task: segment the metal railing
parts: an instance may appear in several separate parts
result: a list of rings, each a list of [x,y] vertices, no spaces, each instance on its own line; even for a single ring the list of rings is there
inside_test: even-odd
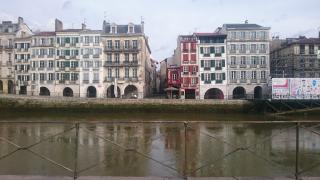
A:
[[[30,128],[35,124],[48,125],[48,127],[56,125],[68,125],[68,128],[62,128],[65,130],[48,135],[38,135],[38,137],[34,137],[35,141],[31,144],[26,145],[22,145],[16,142],[12,137],[5,137],[4,133],[0,133],[0,142],[16,148],[8,153],[0,155],[0,162],[10,157],[19,152],[23,151],[36,156],[49,163],[71,174],[74,179],[80,177],[82,173],[86,172],[102,164],[106,164],[107,158],[113,154],[103,155],[104,159],[99,160],[93,164],[80,168],[79,163],[79,147],[83,148],[84,144],[80,144],[80,138],[84,138],[91,136],[119,150],[123,150],[124,153],[131,154],[144,158],[170,171],[175,172],[178,177],[186,178],[192,176],[197,176],[197,173],[207,168],[214,172],[216,167],[220,162],[227,161],[228,158],[238,156],[245,152],[252,157],[256,158],[267,164],[271,170],[274,166],[281,168],[285,165],[295,168],[293,172],[289,171],[287,177],[298,180],[307,173],[320,167],[320,162],[309,163],[305,166],[299,166],[302,162],[301,157],[306,155],[302,151],[305,145],[301,146],[300,143],[305,141],[304,133],[309,133],[313,135],[317,138],[320,138],[320,121],[314,121],[303,122],[295,121],[275,121],[271,122],[257,121],[227,122],[234,124],[233,130],[239,134],[243,133],[242,130],[253,126],[265,127],[269,125],[280,126],[275,133],[271,133],[254,142],[247,142],[243,144],[236,141],[232,141],[218,135],[210,132],[210,128],[218,128],[211,125],[222,123],[217,121],[144,121],[121,121],[67,122],[54,121],[46,122],[13,121],[0,121],[0,128],[5,125],[17,125],[22,122],[24,131],[29,127]],[[173,125],[174,128],[165,132],[171,134],[173,129],[177,132],[176,136],[182,136],[183,141],[180,147],[175,149],[182,156],[178,156],[176,161],[181,162],[181,168],[171,164],[166,161],[141,150],[140,146],[144,146],[149,145],[169,134],[162,134],[143,140],[144,144],[137,144],[134,148],[127,144],[122,144],[97,130],[96,126],[118,125],[128,127],[144,127],[147,125]],[[73,153],[73,167],[69,167],[50,157],[39,150],[33,148],[64,134],[72,134],[74,140]],[[294,142],[294,162],[288,161],[283,162],[274,160],[259,153],[258,146],[273,140],[282,139],[278,136],[289,132],[293,134],[289,134],[295,139],[284,139],[284,142]],[[221,147],[226,146],[230,147],[229,150],[216,157],[213,151],[206,159],[202,159],[200,165],[194,166],[192,159],[202,151],[196,147],[196,152],[190,151],[194,145],[193,140],[195,133],[207,138],[207,142],[212,141],[219,142]],[[210,126],[209,130],[196,127],[205,124]],[[311,176],[320,177],[319,171]],[[228,175],[226,177],[238,179],[236,176]],[[136,135],[133,137],[141,138],[145,137]],[[35,162],[29,166],[38,166]],[[19,134],[15,137],[23,136],[23,134]],[[239,129],[242,124],[244,127]],[[81,131],[82,137],[79,136]],[[285,164],[289,162],[293,164]],[[83,134],[88,134],[84,137]],[[319,143],[314,146],[319,146]],[[244,162],[243,166],[247,165]],[[259,164],[254,165],[259,167]],[[274,144],[279,146],[281,144]],[[290,153],[286,151],[283,153]]]

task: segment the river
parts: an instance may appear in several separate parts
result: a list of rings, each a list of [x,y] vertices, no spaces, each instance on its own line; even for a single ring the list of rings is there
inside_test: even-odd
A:
[[[205,114],[143,114],[139,113],[123,114],[101,114],[33,113],[24,114],[18,113],[1,114],[0,119],[0,175],[35,175],[58,176],[73,176],[75,169],[78,176],[157,176],[180,177],[185,175],[195,177],[230,177],[235,176],[248,177],[293,177],[296,170],[296,162],[301,176],[320,176],[320,122],[301,122],[298,129],[295,122],[258,115],[245,115],[229,114],[225,115]],[[299,154],[296,153],[296,135],[299,130]]]

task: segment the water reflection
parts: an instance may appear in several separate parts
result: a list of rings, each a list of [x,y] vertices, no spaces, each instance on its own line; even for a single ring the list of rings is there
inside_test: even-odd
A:
[[[80,175],[109,176],[182,176],[185,172],[189,176],[293,176],[295,170],[296,130],[294,124],[286,123],[263,124],[245,123],[189,123],[185,137],[184,123],[81,123],[77,140],[76,135],[76,129],[73,123],[6,123],[2,122],[0,126],[0,174],[64,175],[71,175],[76,163]],[[308,126],[309,130],[300,128],[300,162],[299,167],[301,171],[314,167],[302,174],[308,176],[319,176],[320,168],[316,165],[320,164],[320,136],[310,131],[320,132],[319,126],[313,126],[317,123],[306,124],[302,126]],[[18,146],[23,147],[29,146],[31,151],[23,150],[16,151]],[[42,158],[31,152],[36,152],[47,159]],[[75,158],[77,141],[78,140],[77,158]]]

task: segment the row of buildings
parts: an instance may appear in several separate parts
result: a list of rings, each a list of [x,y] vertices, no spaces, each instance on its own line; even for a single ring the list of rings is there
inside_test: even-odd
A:
[[[227,99],[248,98],[250,95],[253,98],[261,98],[268,93],[269,67],[270,40],[269,36],[270,28],[254,24],[247,23],[242,24],[225,24],[221,27],[217,28],[215,32],[211,33],[194,33],[190,35],[182,35],[178,37],[177,46],[173,56],[160,62],[161,79],[167,79],[162,81],[161,86],[168,87],[167,91],[172,92],[176,98],[189,99]]]
[[[166,59],[160,62],[160,88],[170,98],[195,99],[251,99],[270,98],[271,94],[272,78],[320,78],[320,35],[316,38],[308,38],[304,37],[281,39],[277,37],[270,38],[270,27],[265,27],[255,24],[249,24],[247,21],[242,24],[225,24],[221,27],[217,28],[213,33],[195,33],[188,35],[182,35],[178,37],[177,46],[172,57]]]
[[[34,95],[57,96],[91,97],[130,98],[143,98],[152,94],[156,87],[156,62],[150,56],[151,52],[148,41],[148,37],[144,33],[144,22],[137,24],[118,25],[114,23],[108,23],[104,21],[101,30],[92,30],[87,28],[84,23],[80,29],[63,29],[63,23],[56,18],[54,31],[38,32],[33,32],[23,20],[20,16],[18,22],[14,23],[10,21],[3,21],[0,25],[0,89],[1,93]]]

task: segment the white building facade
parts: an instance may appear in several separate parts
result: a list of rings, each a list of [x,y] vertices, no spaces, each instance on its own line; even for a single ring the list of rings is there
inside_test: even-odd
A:
[[[200,87],[200,99],[227,99],[228,95],[227,86],[227,81],[226,50],[226,39],[227,35],[218,33],[196,33],[195,35],[197,38],[197,55],[200,78],[199,89]]]
[[[270,38],[269,34],[270,28],[261,26],[256,24],[251,24],[246,23],[242,24],[224,24],[223,27],[218,29],[218,32],[227,33],[227,51],[228,85],[228,93],[230,99],[260,99],[266,96],[268,89],[268,81],[270,72],[269,65],[269,54],[270,50],[269,46]]]

